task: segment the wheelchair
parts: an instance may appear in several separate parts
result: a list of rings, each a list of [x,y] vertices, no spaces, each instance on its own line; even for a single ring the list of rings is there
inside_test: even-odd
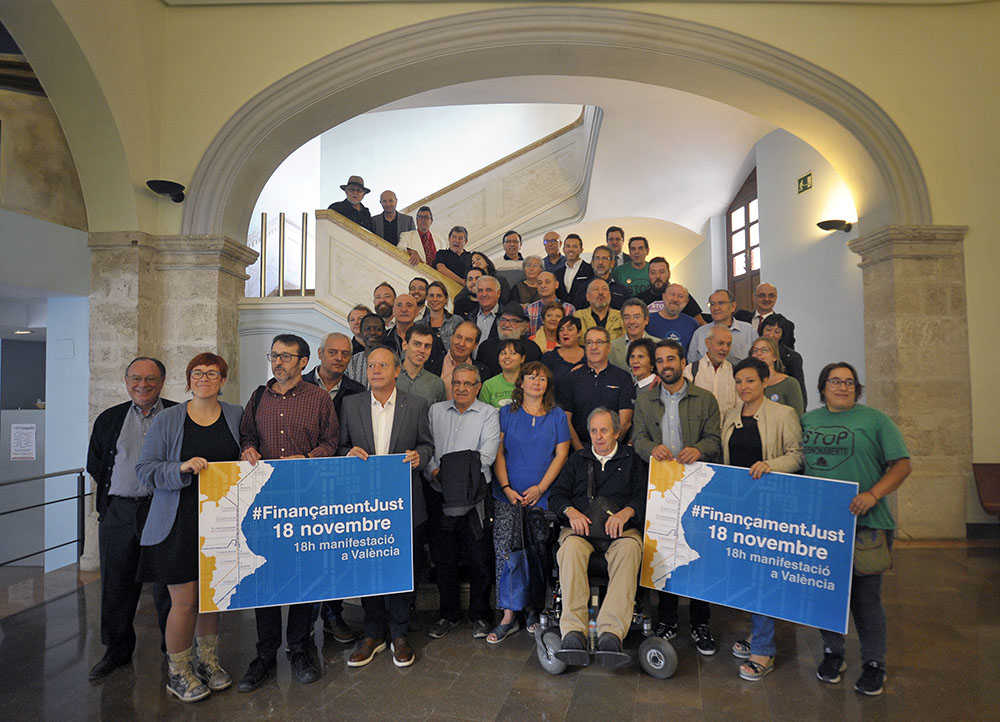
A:
[[[562,599],[556,555],[557,543],[550,546],[552,557],[552,577],[547,607],[538,615],[540,623],[535,635],[537,659],[544,670],[553,675],[563,674],[568,664],[556,656],[561,647],[559,624],[562,608]],[[678,662],[676,651],[668,640],[653,635],[653,620],[637,601],[634,606],[632,621],[626,639],[638,632],[643,638],[636,653],[640,667],[646,674],[658,679],[667,679],[675,673]],[[608,573],[606,560],[603,553],[596,550],[589,559],[588,576],[590,587],[588,653],[604,666],[614,669],[624,666],[632,661],[630,653],[623,661],[612,660],[606,661],[604,656],[597,653],[596,615],[608,584]],[[551,539],[555,539],[560,526],[558,516],[552,512],[546,512],[546,520],[550,525]]]

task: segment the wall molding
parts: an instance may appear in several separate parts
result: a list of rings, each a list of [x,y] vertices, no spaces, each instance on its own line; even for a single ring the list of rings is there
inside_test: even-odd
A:
[[[593,47],[670,56],[707,64],[752,81],[762,82],[816,108],[852,134],[870,156],[880,176],[891,206],[890,221],[907,224],[930,224],[932,216],[928,190],[916,156],[900,129],[873,99],[847,81],[802,58],[752,38],[704,24],[616,8],[569,6],[518,6],[438,18],[371,37],[327,55],[282,78],[250,99],[227,121],[206,150],[192,178],[182,221],[183,235],[245,231],[254,200],[244,196],[258,193],[277,164],[273,153],[284,125],[315,125],[317,108],[339,94],[366,87],[368,82],[407,68],[461,63],[462,56],[513,48]],[[357,98],[356,114],[371,109],[363,104],[378,102]]]

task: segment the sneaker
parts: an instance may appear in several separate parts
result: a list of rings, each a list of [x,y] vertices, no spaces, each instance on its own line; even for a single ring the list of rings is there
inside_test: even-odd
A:
[[[491,630],[490,622],[479,618],[472,623],[472,637],[475,639],[482,639],[487,637]]]
[[[824,657],[817,670],[817,678],[821,681],[830,684],[838,684],[841,680],[841,673],[848,669],[843,656],[834,654],[827,648],[824,652]]]
[[[182,702],[195,702],[208,697],[211,693],[210,689],[200,680],[195,675],[188,664],[184,668],[168,674],[167,691],[175,696]]]
[[[877,696],[883,693],[886,676],[886,672],[878,662],[871,661],[864,663],[861,675],[854,686],[855,691],[870,696]]]
[[[276,662],[273,658],[269,660],[265,660],[258,657],[252,660],[245,674],[238,683],[238,692],[250,692],[258,688],[265,681],[274,674],[276,667]]]
[[[442,617],[430,627],[427,633],[432,639],[440,639],[444,637],[454,628],[459,624],[457,621],[453,621]]]
[[[290,664],[293,675],[298,682],[302,684],[309,684],[318,680],[321,675],[319,667],[312,653],[308,649],[294,650],[289,654],[290,660]]]
[[[199,661],[195,669],[196,676],[208,686],[211,691],[220,691],[226,689],[232,685],[232,677],[219,663],[217,659],[211,660]]]
[[[670,624],[659,622],[654,631],[654,635],[662,638],[668,641],[670,641],[676,638],[678,634],[678,627],[676,623]]]
[[[710,628],[706,623],[692,628],[691,633],[691,638],[698,652],[705,656],[713,656],[717,651],[718,647]]]
[[[339,643],[346,644],[355,642],[358,635],[348,626],[340,615],[331,615],[323,619],[324,633],[330,635]]]

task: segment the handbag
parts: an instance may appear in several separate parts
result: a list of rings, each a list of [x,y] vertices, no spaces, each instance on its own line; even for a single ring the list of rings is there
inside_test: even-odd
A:
[[[854,550],[854,573],[861,576],[865,576],[881,574],[890,569],[892,565],[891,554],[886,531],[881,529],[873,529],[865,527],[859,527],[856,531]]]
[[[503,565],[497,584],[498,593],[497,598],[499,608],[517,611],[524,610],[528,603],[530,578],[528,553],[525,548],[525,514],[522,506],[518,503],[515,507],[516,518],[511,541],[511,548],[504,556]]]
[[[595,495],[595,473],[593,464],[588,464],[587,471],[588,479],[587,490],[588,506],[584,513],[590,520],[589,533],[586,538],[600,551],[605,551],[611,540],[607,533],[605,525],[608,517],[620,511],[620,506],[605,497]]]

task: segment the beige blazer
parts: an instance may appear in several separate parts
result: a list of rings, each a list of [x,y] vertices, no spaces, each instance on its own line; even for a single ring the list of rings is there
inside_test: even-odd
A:
[[[793,408],[765,399],[754,417],[757,421],[762,443],[763,458],[774,472],[793,473],[802,469],[804,459],[802,451],[802,431],[799,417]],[[735,407],[728,410],[723,419],[721,431],[721,438],[724,464],[730,464],[729,441],[735,428],[742,428],[742,402]]]

